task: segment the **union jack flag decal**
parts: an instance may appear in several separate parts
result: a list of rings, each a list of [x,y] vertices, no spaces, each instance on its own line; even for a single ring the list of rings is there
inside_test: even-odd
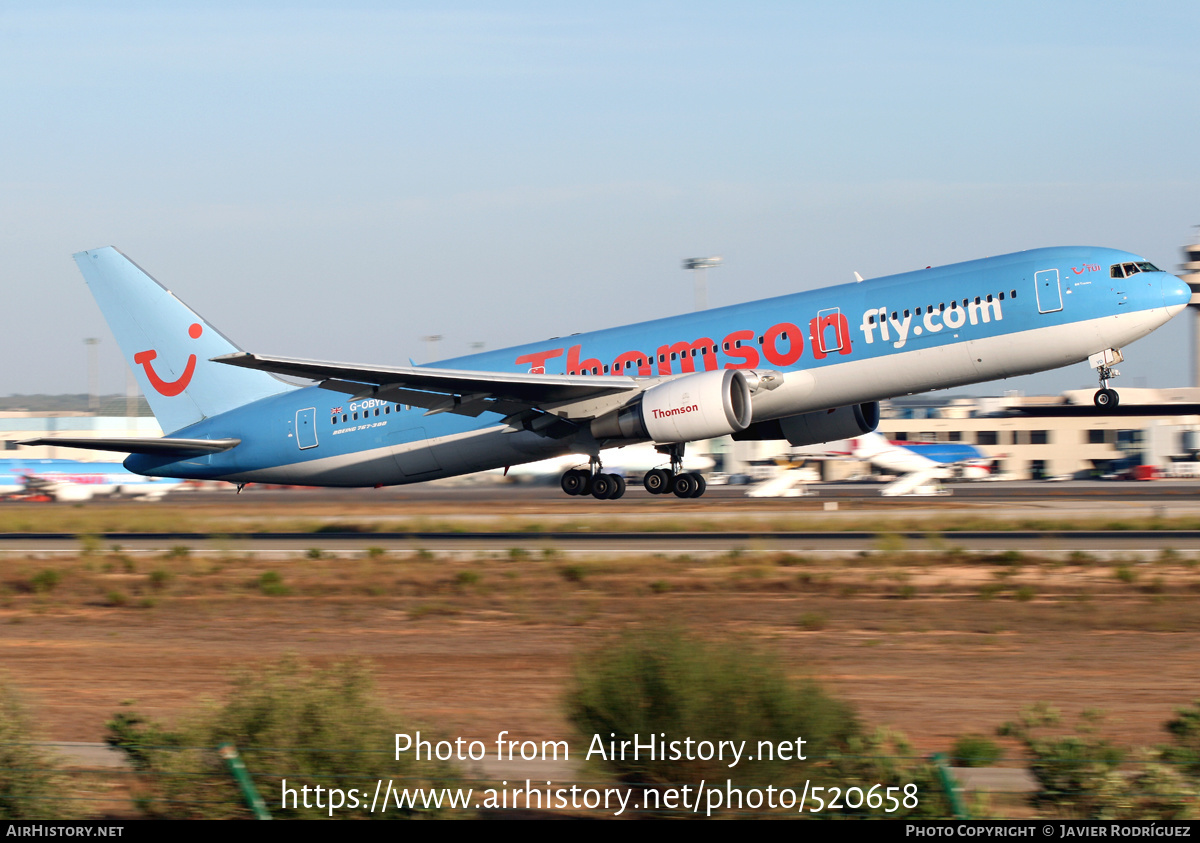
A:
[[[331,415],[334,414],[339,414],[343,412],[343,409],[341,406],[334,408],[331,411]]]

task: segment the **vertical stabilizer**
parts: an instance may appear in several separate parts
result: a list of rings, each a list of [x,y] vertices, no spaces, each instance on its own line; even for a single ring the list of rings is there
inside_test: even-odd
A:
[[[210,362],[212,357],[241,350],[143,270],[111,246],[73,255],[163,431],[168,433],[267,396],[286,391],[292,387],[263,372],[232,367]]]

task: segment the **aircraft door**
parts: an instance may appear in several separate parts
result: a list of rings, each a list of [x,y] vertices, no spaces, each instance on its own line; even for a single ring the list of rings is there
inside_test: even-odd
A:
[[[1048,313],[1063,310],[1062,296],[1058,269],[1048,269],[1035,272],[1035,283],[1039,313]]]
[[[815,340],[815,350],[825,354],[835,351],[841,351],[843,346],[843,340],[839,327],[839,321],[841,317],[840,308],[832,308],[818,311],[816,325],[816,336],[809,341]],[[832,328],[832,342],[828,342],[826,328]]]
[[[316,447],[318,443],[317,436],[315,407],[305,408],[296,412],[294,431],[297,444],[300,450]]]

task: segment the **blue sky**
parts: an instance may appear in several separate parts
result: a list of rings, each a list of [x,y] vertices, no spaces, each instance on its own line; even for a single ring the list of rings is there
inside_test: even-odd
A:
[[[79,249],[114,244],[248,350],[313,358],[384,363],[426,359],[425,334],[442,334],[441,356],[636,321],[691,309],[691,280],[679,265],[683,256],[721,254],[726,265],[708,275],[710,303],[719,305],[835,283],[1039,246],[1081,244],[1128,248],[1169,269],[1200,218],[1200,176],[1197,166],[1200,13],[1194,3],[577,3],[343,3],[67,4],[10,2],[0,5],[0,245],[6,321],[0,394],[86,390],[85,336],[101,337],[103,390],[122,391],[126,380],[116,347],[69,257]],[[1190,331],[1183,318],[1128,350],[1119,387],[1183,385],[1189,378]],[[1082,365],[981,390],[1055,391],[1094,383]]]

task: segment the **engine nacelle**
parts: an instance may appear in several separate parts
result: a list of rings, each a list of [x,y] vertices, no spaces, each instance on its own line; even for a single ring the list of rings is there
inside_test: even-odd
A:
[[[707,439],[731,434],[747,429],[752,418],[751,393],[745,374],[741,370],[727,369],[682,376],[647,389],[630,405],[592,421],[591,432],[597,439],[649,439],[662,445]]]
[[[732,434],[735,440],[767,440],[786,439],[792,446],[803,446],[850,438],[874,431],[880,419],[880,409],[877,401],[863,404],[807,413],[774,420],[756,422],[743,431]]]

